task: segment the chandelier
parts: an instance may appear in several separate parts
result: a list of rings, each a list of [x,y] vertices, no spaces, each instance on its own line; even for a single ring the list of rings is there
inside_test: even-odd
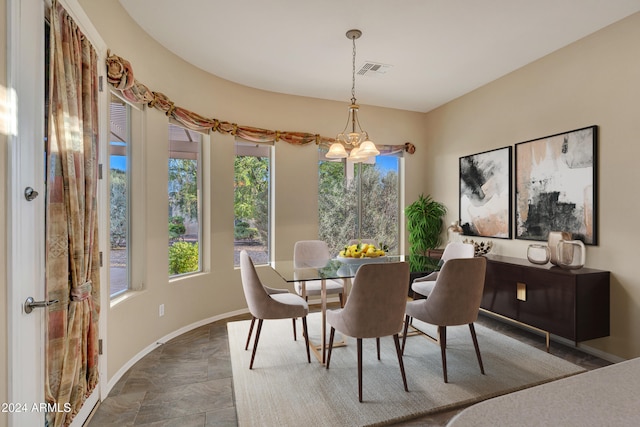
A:
[[[351,102],[347,122],[344,129],[336,137],[336,142],[333,143],[325,157],[332,159],[347,158],[355,162],[361,162],[366,160],[370,157],[380,154],[374,143],[370,141],[367,132],[362,129],[357,114],[359,106],[356,102],[355,91],[355,69],[356,49],[355,40],[359,38],[363,33],[357,29],[353,29],[346,32],[346,37],[352,40],[353,45],[352,68],[352,79]],[[345,146],[350,146],[351,150],[348,155]],[[348,131],[350,124],[352,128]]]

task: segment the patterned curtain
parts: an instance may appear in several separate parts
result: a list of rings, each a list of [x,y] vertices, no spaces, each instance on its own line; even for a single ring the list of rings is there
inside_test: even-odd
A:
[[[51,8],[50,63],[50,86],[49,129],[47,142],[46,263],[47,300],[57,299],[61,302],[49,307],[46,346],[46,367],[45,392],[48,403],[56,403],[58,408],[71,407],[70,413],[62,411],[47,413],[46,426],[68,426],[98,382],[98,323],[100,295],[97,222],[98,108],[97,55],[93,47],[63,8],[54,0]]]

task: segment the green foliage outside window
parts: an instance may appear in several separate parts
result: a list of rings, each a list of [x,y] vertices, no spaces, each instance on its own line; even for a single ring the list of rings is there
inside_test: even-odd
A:
[[[186,228],[184,224],[184,218],[180,216],[174,216],[169,218],[169,236],[170,240],[174,240],[179,238],[183,236],[186,232]]]
[[[181,241],[172,244],[169,249],[169,274],[171,275],[187,273],[197,271],[199,268],[199,256],[198,243],[192,243]]]
[[[398,216],[399,212],[398,197],[398,174],[394,171],[382,172],[376,165],[360,164],[355,166],[355,178],[349,182],[345,181],[345,163],[324,161],[319,163],[319,238],[327,242],[331,252],[337,254],[349,240],[358,238],[357,232],[358,212],[358,180],[361,179],[361,238],[372,239],[387,246],[390,253],[397,253],[398,243]]]
[[[197,235],[187,235],[187,223],[197,224],[199,220],[198,195],[198,160],[179,158],[169,158],[168,167],[169,179],[168,183],[169,209],[169,221],[168,225],[169,237],[169,274],[174,275],[195,272],[199,270],[199,243],[185,240],[199,239]]]
[[[234,238],[237,240],[251,240],[259,237],[259,233],[257,229],[253,227],[251,227],[249,223],[245,221],[236,221],[234,231]]]
[[[267,245],[268,239],[269,166],[269,158],[253,156],[236,156],[234,165],[235,173],[234,212],[236,221],[235,234],[236,239],[259,239],[262,244]]]
[[[112,168],[110,171],[110,244],[112,249],[126,247],[127,241],[127,179],[126,172]]]
[[[191,219],[197,219],[198,215],[197,176],[197,161],[188,159],[169,158],[169,205],[175,210],[181,213],[182,215]]]

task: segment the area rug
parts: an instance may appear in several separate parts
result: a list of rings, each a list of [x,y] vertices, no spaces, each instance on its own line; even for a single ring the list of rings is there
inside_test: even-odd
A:
[[[363,403],[358,403],[357,362],[355,339],[347,337],[345,346],[334,348],[328,371],[312,354],[311,364],[307,363],[301,324],[298,320],[298,341],[293,341],[292,320],[265,320],[263,326],[253,369],[249,370],[251,349],[244,351],[250,321],[228,322],[228,332],[233,374],[235,401],[239,426],[356,426],[385,425],[469,404],[582,372],[583,368],[477,324],[476,329],[486,375],[480,373],[468,326],[447,328],[447,350],[448,384],[443,383],[440,351],[439,346],[420,335],[408,337],[403,358],[410,392],[404,391],[392,336],[381,339],[381,360],[377,360],[374,338],[363,342]],[[309,334],[314,343],[320,341],[320,317],[317,312],[308,316]],[[435,336],[435,327],[415,322],[416,326]]]

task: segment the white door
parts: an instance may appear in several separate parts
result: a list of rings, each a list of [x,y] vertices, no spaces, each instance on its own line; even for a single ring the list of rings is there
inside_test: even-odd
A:
[[[7,246],[8,254],[8,316],[9,320],[8,399],[14,405],[8,415],[10,426],[43,426],[46,409],[44,396],[45,354],[44,349],[46,308],[36,308],[28,314],[25,309],[25,301],[30,297],[37,302],[44,302],[45,280],[45,188],[44,127],[45,107],[44,102],[45,84],[45,12],[46,0],[7,0],[8,67],[7,102],[10,112],[10,127],[8,148],[9,166]],[[74,420],[71,426],[80,426],[99,398],[99,385]],[[68,12],[86,19],[76,0],[61,0]],[[106,113],[101,113],[101,128],[105,129]],[[102,48],[97,51],[104,61],[104,45],[100,40]],[[39,194],[27,197],[30,188]],[[96,34],[92,27],[90,33]]]
[[[38,301],[44,300],[44,202],[45,198],[44,175],[44,8],[42,0],[8,0],[8,86],[9,104],[12,109],[13,129],[9,138],[8,245],[9,341],[9,402],[17,404],[9,414],[9,426],[33,426],[44,425],[44,413],[38,409],[44,401],[44,309],[36,309],[28,315],[22,307],[28,296]],[[29,202],[25,196],[25,191],[29,186],[40,194]]]

